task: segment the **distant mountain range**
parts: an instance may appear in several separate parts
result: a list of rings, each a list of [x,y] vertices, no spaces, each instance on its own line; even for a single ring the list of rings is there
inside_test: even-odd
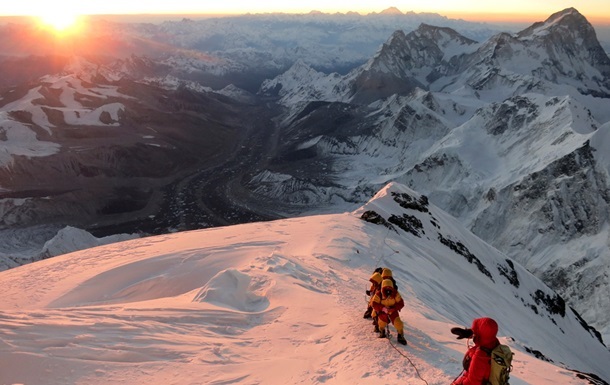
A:
[[[5,56],[76,54],[96,59],[129,58],[132,54],[156,59],[171,67],[167,69],[183,78],[197,80],[218,89],[232,83],[255,93],[263,79],[279,75],[300,59],[320,70],[344,73],[367,61],[384,41],[397,29],[413,30],[422,22],[451,27],[476,40],[485,39],[500,31],[492,25],[452,19],[436,14],[402,13],[396,9],[389,9],[378,13],[360,15],[356,13],[340,14],[251,14],[231,17],[211,18],[185,18],[157,23],[144,22],[140,23],[111,22],[102,17],[92,18],[87,29],[65,41],[58,41],[35,26],[12,23],[0,27],[0,50]],[[58,70],[57,66],[48,69],[50,63],[36,72],[35,64],[22,61],[21,67],[38,76],[46,70]],[[0,82],[8,82],[17,75],[9,72]],[[22,76],[18,68],[4,66],[3,71],[11,70]]]
[[[33,36],[26,26],[4,26],[2,46],[9,55],[0,62],[5,75],[0,95],[0,192],[0,225],[8,235],[17,229],[40,232],[43,225],[52,232],[69,225],[85,229],[98,236],[125,233],[150,234],[273,219],[290,216],[347,210],[359,206],[392,180],[408,185],[463,222],[470,230],[541,277],[610,340],[610,313],[594,309],[610,309],[609,287],[610,143],[606,133],[610,127],[610,61],[589,22],[573,7],[515,33],[493,31],[488,25],[467,23],[433,15],[385,13],[373,15],[250,15],[237,18],[177,21],[160,24],[95,24],[95,45],[82,37],[71,46],[73,51],[37,51],[25,57],[26,46],[15,43]],[[14,250],[0,251],[14,266]]]

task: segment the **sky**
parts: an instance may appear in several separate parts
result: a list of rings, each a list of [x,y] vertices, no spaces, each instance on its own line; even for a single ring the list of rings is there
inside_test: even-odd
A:
[[[448,384],[459,374],[467,340],[456,340],[449,330],[455,326],[469,327],[474,317],[489,316],[499,321],[499,339],[515,352],[511,385],[586,385],[568,368],[596,374],[610,382],[610,352],[582,328],[572,311],[562,318],[531,302],[535,289],[553,293],[517,263],[512,269],[520,284],[509,283],[496,266],[509,268],[503,255],[474,236],[455,219],[429,204],[429,213],[400,207],[391,194],[407,194],[419,200],[418,194],[399,184],[390,184],[366,205],[353,212],[296,218],[147,237],[66,254],[1,272],[0,282],[3,292],[0,304],[0,384],[49,385],[165,384],[169,385],[222,384],[363,384],[396,383],[409,385]],[[390,339],[379,339],[370,321],[362,317],[367,304],[368,277],[379,266],[391,268],[406,305],[400,313],[408,346],[397,345],[394,326],[389,327]],[[400,230],[394,231],[359,219],[365,210],[374,210],[387,220],[390,214],[416,216],[423,224],[419,236]],[[439,242],[436,233],[463,244],[490,271],[493,281],[467,260]],[[552,362],[539,359],[526,350],[537,350]]]
[[[271,12],[306,13],[312,10],[327,12],[339,12],[356,11],[363,14],[380,11],[393,6],[404,12],[433,12],[453,17],[457,16],[467,19],[494,18],[536,21],[557,11],[574,6],[590,20],[596,22],[604,20],[610,23],[610,6],[607,0],[589,0],[578,4],[565,0],[515,0],[508,2],[496,2],[485,0],[431,0],[424,2],[411,0],[383,1],[359,0],[337,0],[333,1],[313,0],[298,2],[274,1],[227,0],[219,2],[192,0],[176,0],[172,1],[160,0],[139,1],[134,0],[74,1],[23,0],[18,2],[6,2],[0,9],[0,16],[43,14],[62,12],[74,12],[84,14],[147,14],[151,13],[196,14],[235,14]]]

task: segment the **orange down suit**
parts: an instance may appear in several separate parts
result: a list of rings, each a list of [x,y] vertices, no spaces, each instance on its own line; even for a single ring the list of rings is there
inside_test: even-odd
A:
[[[381,284],[381,290],[376,292],[372,299],[372,305],[378,317],[378,323],[379,329],[383,330],[390,321],[393,324],[399,334],[403,334],[403,323],[399,316],[399,312],[404,306],[404,301],[398,291],[394,287],[393,282],[389,279],[384,279]],[[386,291],[390,291],[390,295],[386,295]]]

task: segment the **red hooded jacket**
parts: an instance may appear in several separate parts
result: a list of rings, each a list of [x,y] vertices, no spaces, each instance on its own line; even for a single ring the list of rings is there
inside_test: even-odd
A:
[[[490,356],[485,350],[489,351],[496,347],[499,343],[497,338],[498,326],[495,320],[488,318],[478,318],[473,321],[471,328],[473,332],[473,336],[474,346],[469,349],[464,357],[464,361],[469,363],[464,372],[452,385],[481,385],[486,383],[489,378],[491,365]]]

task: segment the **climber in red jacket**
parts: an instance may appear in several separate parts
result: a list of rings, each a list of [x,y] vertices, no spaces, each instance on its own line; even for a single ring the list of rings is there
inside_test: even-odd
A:
[[[488,352],[494,349],[500,343],[496,336],[498,331],[498,325],[495,320],[485,317],[474,319],[470,329],[460,328],[455,327],[451,329],[452,333],[458,336],[457,339],[468,338],[473,338],[474,346],[469,348],[464,357],[463,362],[464,371],[451,385],[478,385],[485,384],[489,378],[491,366],[490,357]]]

